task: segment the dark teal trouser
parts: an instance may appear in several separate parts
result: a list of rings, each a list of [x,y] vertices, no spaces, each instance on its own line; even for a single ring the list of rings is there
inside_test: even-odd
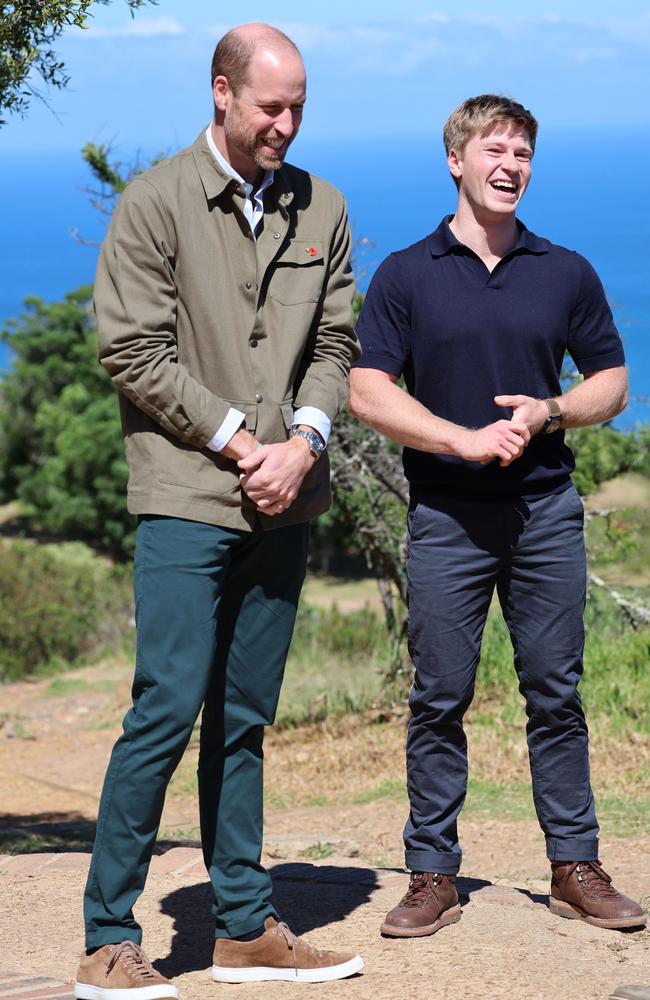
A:
[[[272,914],[270,876],[260,863],[263,821],[263,727],[273,723],[306,565],[309,528],[305,524],[249,533],[180,519],[147,515],[138,524],[134,570],[137,634],[137,653],[132,695],[134,703],[123,721],[123,732],[113,749],[101,798],[95,843],[84,901],[87,948],[128,939],[140,943],[142,931],[131,910],[144,885],[161,817],[167,785],[186,747],[203,705],[198,773],[203,853],[214,891],[217,936],[237,936],[257,928]]]

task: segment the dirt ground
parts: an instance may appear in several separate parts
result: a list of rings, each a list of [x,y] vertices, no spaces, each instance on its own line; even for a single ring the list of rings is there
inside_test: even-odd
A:
[[[347,981],[302,989],[367,1000],[426,1000],[605,998],[620,983],[650,984],[650,933],[612,932],[552,916],[547,909],[548,869],[540,833],[533,821],[502,819],[497,811],[463,818],[463,920],[430,938],[399,941],[382,939],[377,931],[382,918],[403,892],[408,878],[402,871],[401,830],[405,816],[405,799],[399,788],[403,775],[403,720],[366,720],[269,735],[266,756],[268,799],[264,860],[274,873],[276,903],[287,922],[322,947],[359,949],[367,961],[364,974]],[[3,687],[0,723],[0,834],[29,832],[24,851],[50,850],[59,841],[65,850],[88,851],[102,777],[129,690],[123,664],[109,662],[68,675],[58,686],[45,680]],[[70,857],[69,868],[42,866],[32,854],[0,865],[0,953],[4,969],[72,980],[82,942],[81,903],[87,859]],[[284,984],[216,986],[209,977],[212,938],[209,885],[197,866],[168,872],[153,869],[136,913],[145,930],[145,947],[164,973],[175,976],[184,998],[285,997],[292,988]],[[603,832],[602,859],[623,892],[650,903],[650,834],[617,840]],[[162,825],[163,847],[196,843],[198,818],[192,778],[196,750],[191,746],[171,785]],[[525,773],[525,748],[509,749],[495,743],[489,755],[494,768],[509,768],[516,778]],[[624,789],[626,769],[643,750],[631,744],[616,763]],[[597,761],[596,768],[611,769],[612,760]]]

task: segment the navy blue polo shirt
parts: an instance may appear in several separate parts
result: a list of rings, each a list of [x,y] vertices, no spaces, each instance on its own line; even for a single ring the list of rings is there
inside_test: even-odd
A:
[[[511,415],[511,409],[495,406],[494,395],[523,394],[542,399],[561,394],[560,373],[566,350],[582,374],[624,365],[624,351],[601,283],[593,268],[582,256],[534,235],[518,222],[518,244],[490,272],[478,256],[455,238],[449,227],[450,215],[428,237],[386,258],[372,279],[356,329],[364,352],[356,365],[404,377],[409,393],[434,414],[465,427],[478,428]],[[496,460],[484,465],[447,455],[403,449],[404,470],[415,494],[439,493],[488,499],[543,496],[566,488],[575,463],[562,431],[534,436],[522,457],[503,469]]]

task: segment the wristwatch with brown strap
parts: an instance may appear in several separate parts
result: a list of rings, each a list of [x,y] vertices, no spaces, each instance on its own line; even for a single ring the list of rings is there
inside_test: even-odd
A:
[[[542,401],[546,404],[548,411],[548,415],[541,429],[541,433],[549,434],[560,429],[562,422],[562,411],[556,398],[549,398]]]

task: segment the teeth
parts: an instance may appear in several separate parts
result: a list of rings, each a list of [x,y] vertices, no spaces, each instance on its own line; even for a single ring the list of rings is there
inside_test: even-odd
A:
[[[504,181],[496,181],[492,182],[492,186],[500,190],[503,190],[511,193],[515,191],[516,187],[513,183]]]

